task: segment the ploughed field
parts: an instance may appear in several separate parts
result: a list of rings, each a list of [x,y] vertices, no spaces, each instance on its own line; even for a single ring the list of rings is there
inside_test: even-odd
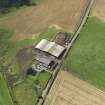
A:
[[[65,71],[60,71],[56,79],[48,96],[46,100],[44,105],[104,105],[105,103],[105,92],[102,91],[87,83],[81,80],[76,77],[75,77],[69,73]]]
[[[14,29],[16,33],[16,37],[13,38],[15,39],[23,39],[29,37],[33,36],[31,35],[43,31],[48,28],[48,26],[57,24],[59,26],[67,30],[68,31],[73,32],[76,27],[76,26],[80,20],[81,15],[85,9],[87,4],[88,0],[45,0],[44,2],[34,7],[35,6],[28,8],[30,9],[26,9],[19,12],[19,11],[13,15],[9,16],[5,18],[1,18],[0,21],[0,27],[5,28],[10,28]]]

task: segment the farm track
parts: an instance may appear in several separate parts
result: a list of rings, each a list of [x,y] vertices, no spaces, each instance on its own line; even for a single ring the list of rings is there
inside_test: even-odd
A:
[[[84,12],[81,17],[80,22],[77,26],[77,28],[75,32],[73,37],[72,38],[71,42],[70,42],[64,55],[60,61],[59,64],[54,71],[54,72],[51,79],[50,79],[48,84],[42,95],[43,99],[39,100],[38,105],[43,105],[48,94],[51,88],[51,86],[52,86],[55,79],[60,69],[62,64],[65,57],[68,53],[75,41],[79,35],[79,34],[83,27],[86,21],[89,14],[94,1],[95,0],[88,0],[88,2],[85,10],[84,11]],[[54,105],[56,104],[51,104]]]

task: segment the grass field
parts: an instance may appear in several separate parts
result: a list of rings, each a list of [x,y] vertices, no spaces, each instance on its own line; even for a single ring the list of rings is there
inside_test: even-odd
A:
[[[0,105],[13,105],[13,103],[9,93],[9,91],[7,87],[7,85],[4,79],[4,78],[0,72]]]
[[[29,8],[22,9],[16,13],[10,14],[12,15],[5,17],[7,18],[1,18],[0,21],[0,27],[8,28],[9,27],[12,29],[14,29],[16,33],[16,36],[12,39],[15,40],[29,38],[34,34],[45,31],[50,25],[55,24],[56,24],[66,30],[70,32],[74,31],[78,22],[80,21],[81,15],[85,9],[86,8],[87,0],[52,0],[54,1],[49,0],[45,0],[44,2],[37,6],[35,6],[31,8],[27,7]],[[11,27],[10,26],[11,24]]]
[[[100,88],[105,90],[105,58],[105,23],[104,23],[100,21],[94,17],[93,18],[89,18],[85,26],[80,34],[80,35],[77,40],[77,41],[74,45],[64,63],[65,68],[67,68],[71,72],[75,74],[80,77],[80,78],[89,82],[95,85]]]
[[[36,76],[28,76],[28,78],[22,83],[18,85],[14,88],[14,92],[18,103],[20,105],[32,105],[36,103],[37,101],[37,97],[35,89],[35,80],[39,80],[40,82],[41,88],[41,92],[42,92],[46,85],[50,77],[50,74],[45,72],[44,73],[40,73],[38,77]]]

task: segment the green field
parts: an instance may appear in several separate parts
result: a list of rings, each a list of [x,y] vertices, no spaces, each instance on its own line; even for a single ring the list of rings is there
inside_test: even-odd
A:
[[[18,103],[20,105],[34,105],[37,101],[37,97],[35,89],[35,80],[39,80],[40,81],[41,89],[42,87],[41,91],[42,89],[41,93],[42,92],[46,85],[50,77],[50,74],[45,72],[41,73],[40,73],[38,77],[36,76],[28,76],[28,78],[22,83],[18,85],[14,88],[14,92]]]
[[[12,100],[10,96],[9,91],[7,87],[7,85],[4,79],[4,78],[0,72],[0,105],[13,105]]]
[[[105,89],[105,23],[102,22],[94,17],[93,18],[89,18],[85,26],[80,34],[80,35],[77,40],[67,57],[64,63],[64,67],[68,69],[71,72],[78,76],[82,79],[87,81],[102,89]]]

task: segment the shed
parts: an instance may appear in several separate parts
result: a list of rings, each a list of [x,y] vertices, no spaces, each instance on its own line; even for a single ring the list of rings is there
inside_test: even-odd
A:
[[[68,33],[64,32],[60,32],[56,35],[58,36],[55,38],[55,43],[60,44],[58,45],[64,46],[68,39],[71,39],[69,38],[68,37]]]

